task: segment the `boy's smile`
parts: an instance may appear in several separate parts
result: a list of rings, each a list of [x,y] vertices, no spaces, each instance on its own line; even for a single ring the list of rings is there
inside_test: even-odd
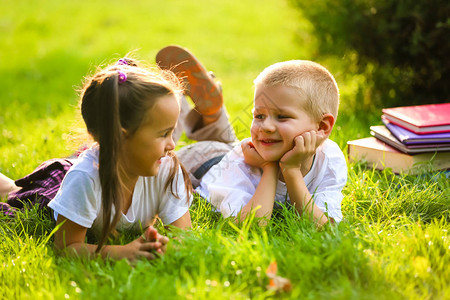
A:
[[[251,128],[251,135],[253,144],[258,152],[265,161],[279,161],[284,154],[293,148],[294,144],[293,142],[295,137],[305,132],[318,129],[318,123],[313,121],[307,112],[302,108],[302,99],[298,90],[294,88],[283,86],[265,87],[261,86],[256,88],[255,93],[253,116],[253,120]]]

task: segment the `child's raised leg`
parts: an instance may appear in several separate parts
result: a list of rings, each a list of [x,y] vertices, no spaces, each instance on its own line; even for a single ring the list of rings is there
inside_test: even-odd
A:
[[[186,133],[187,137],[193,140],[200,141],[216,141],[230,144],[237,141],[235,133],[233,128],[229,121],[226,109],[223,104],[222,90],[220,85],[192,53],[182,47],[176,46],[169,46],[160,50],[156,56],[156,61],[161,68],[171,70],[177,75],[179,79],[185,82],[185,94],[189,96],[195,104],[195,108],[187,113],[189,106],[183,96],[182,103],[182,109],[178,125],[174,134],[175,138],[180,136],[183,129]]]
[[[156,63],[163,69],[167,69],[173,71],[180,79],[184,81],[186,89],[185,93],[191,98],[195,105],[195,109],[202,115],[203,121],[203,126],[213,123],[220,117],[220,111],[223,105],[223,99],[221,87],[214,78],[191,52],[179,46],[167,46],[159,51],[156,56]]]
[[[228,152],[232,149],[232,145],[237,141],[235,133],[232,126],[229,121],[223,102],[222,91],[220,84],[216,82],[214,76],[209,72],[206,69],[190,51],[178,46],[169,46],[160,50],[156,57],[156,61],[161,68],[173,71],[185,84],[185,94],[189,96],[195,104],[195,108],[186,114],[183,114],[183,109],[186,110],[186,101],[182,98],[182,110],[179,121],[186,133],[187,137],[198,142],[184,147],[175,152],[180,160],[190,175],[191,181],[194,187],[197,187],[200,179],[212,165],[216,163]]]

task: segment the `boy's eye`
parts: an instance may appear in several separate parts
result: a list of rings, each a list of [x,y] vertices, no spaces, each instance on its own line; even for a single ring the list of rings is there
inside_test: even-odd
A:
[[[255,117],[253,118],[258,119],[264,119],[264,115],[260,114],[257,114],[253,116]]]
[[[286,119],[291,118],[289,116],[285,115],[278,115],[278,119]]]

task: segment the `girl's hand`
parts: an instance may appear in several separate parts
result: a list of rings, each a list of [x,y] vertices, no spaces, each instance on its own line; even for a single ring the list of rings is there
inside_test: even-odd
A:
[[[156,252],[162,255],[163,254],[166,252],[166,246],[169,240],[169,238],[165,236],[160,235],[154,227],[151,226],[146,230],[145,235],[145,240],[149,242],[157,242],[161,243],[161,247],[157,249],[156,248]]]
[[[299,168],[310,158],[314,155],[319,145],[324,141],[326,137],[321,133],[314,131],[308,131],[294,138],[294,147],[283,156],[280,160],[280,165],[283,169],[292,168]]]
[[[154,242],[150,242],[146,241],[142,236],[137,239],[123,246],[123,248],[119,250],[120,254],[118,258],[125,258],[132,262],[136,261],[136,260],[144,258],[149,260],[153,260],[157,258],[159,252],[158,250],[163,246],[159,241]]]
[[[132,262],[144,258],[151,260],[156,259],[160,255],[164,255],[169,238],[159,234],[156,229],[150,226],[142,236],[128,244],[123,246],[124,247],[121,252],[122,258],[126,258]]]
[[[114,259],[127,259],[132,262],[144,258],[152,260],[165,253],[167,244],[169,240],[167,237],[158,234],[155,228],[151,227],[146,231],[150,240],[143,236],[125,245],[106,245],[100,250],[102,257]],[[57,226],[61,226],[55,234],[55,246],[62,254],[79,257],[94,257],[98,254],[97,251],[98,246],[94,244],[88,244],[84,242],[87,230],[87,228],[77,224],[66,218],[58,214],[57,222]]]
[[[256,150],[252,142],[248,141],[249,142],[244,142],[241,144],[241,148],[243,152],[244,158],[245,163],[253,167],[264,169],[264,167],[270,164],[271,164],[271,162],[265,161]]]

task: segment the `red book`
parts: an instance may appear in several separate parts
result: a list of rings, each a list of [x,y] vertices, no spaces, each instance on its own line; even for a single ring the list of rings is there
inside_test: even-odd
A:
[[[450,103],[444,103],[442,104],[433,104],[388,108],[382,109],[383,116],[393,123],[417,134],[421,134],[445,132],[450,132]]]

